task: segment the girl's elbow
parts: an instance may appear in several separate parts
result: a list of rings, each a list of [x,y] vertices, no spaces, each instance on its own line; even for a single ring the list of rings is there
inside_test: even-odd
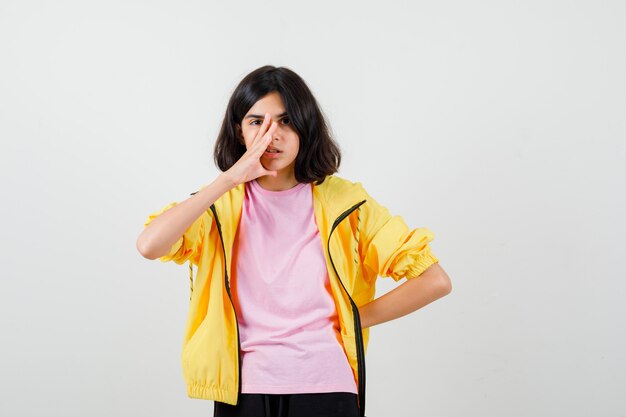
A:
[[[448,295],[452,290],[452,286],[450,278],[444,269],[437,263],[436,263],[435,269],[437,274],[437,278],[438,286],[443,296]]]
[[[155,255],[154,255],[152,250],[148,244],[147,240],[143,234],[143,231],[139,236],[136,241],[136,248],[137,250],[141,255],[142,256],[147,259],[152,260],[156,259]]]
[[[442,284],[442,292],[444,296],[450,294],[452,290],[452,286],[449,277],[446,277],[445,281]]]

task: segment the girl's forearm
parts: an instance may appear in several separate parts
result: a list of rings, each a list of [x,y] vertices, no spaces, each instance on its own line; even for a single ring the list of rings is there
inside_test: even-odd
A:
[[[384,295],[373,300],[369,303],[359,307],[359,312],[361,320],[361,327],[366,328],[398,318],[408,314],[446,295],[451,292],[451,284],[448,276],[437,262],[427,269],[419,276],[408,280]]]
[[[196,220],[221,196],[233,187],[233,182],[223,172],[211,183],[190,197],[160,214],[142,231],[137,240],[136,245],[139,252],[146,258],[155,259],[167,253],[175,242],[180,238],[191,224]]]

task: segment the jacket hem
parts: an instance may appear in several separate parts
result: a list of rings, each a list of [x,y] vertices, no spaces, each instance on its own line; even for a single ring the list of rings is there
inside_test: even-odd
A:
[[[237,401],[237,390],[226,389],[215,386],[208,386],[201,384],[187,384],[187,394],[189,398],[218,401],[233,405],[236,405]]]

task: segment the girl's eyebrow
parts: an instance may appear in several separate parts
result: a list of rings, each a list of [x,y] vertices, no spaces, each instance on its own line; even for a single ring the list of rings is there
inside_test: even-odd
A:
[[[263,119],[264,117],[264,115],[260,115],[252,114],[247,116],[246,115],[245,119],[254,118],[259,119]],[[287,115],[287,112],[284,112],[280,114],[276,117],[279,118]]]

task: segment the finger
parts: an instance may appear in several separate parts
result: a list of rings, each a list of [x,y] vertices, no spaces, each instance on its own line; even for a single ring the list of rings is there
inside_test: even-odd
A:
[[[276,130],[277,126],[276,122],[273,122],[263,138],[256,143],[253,147],[253,152],[259,156],[263,153],[272,139],[274,131]]]
[[[270,126],[271,120],[271,116],[269,113],[265,113],[263,122],[252,143],[253,146],[260,138],[262,138],[268,129],[268,126]]]
[[[259,157],[264,153],[272,139],[274,131],[275,131],[276,127],[275,123],[274,125],[270,127],[270,128],[264,137],[257,142],[256,146],[253,150],[254,154],[258,157]]]

